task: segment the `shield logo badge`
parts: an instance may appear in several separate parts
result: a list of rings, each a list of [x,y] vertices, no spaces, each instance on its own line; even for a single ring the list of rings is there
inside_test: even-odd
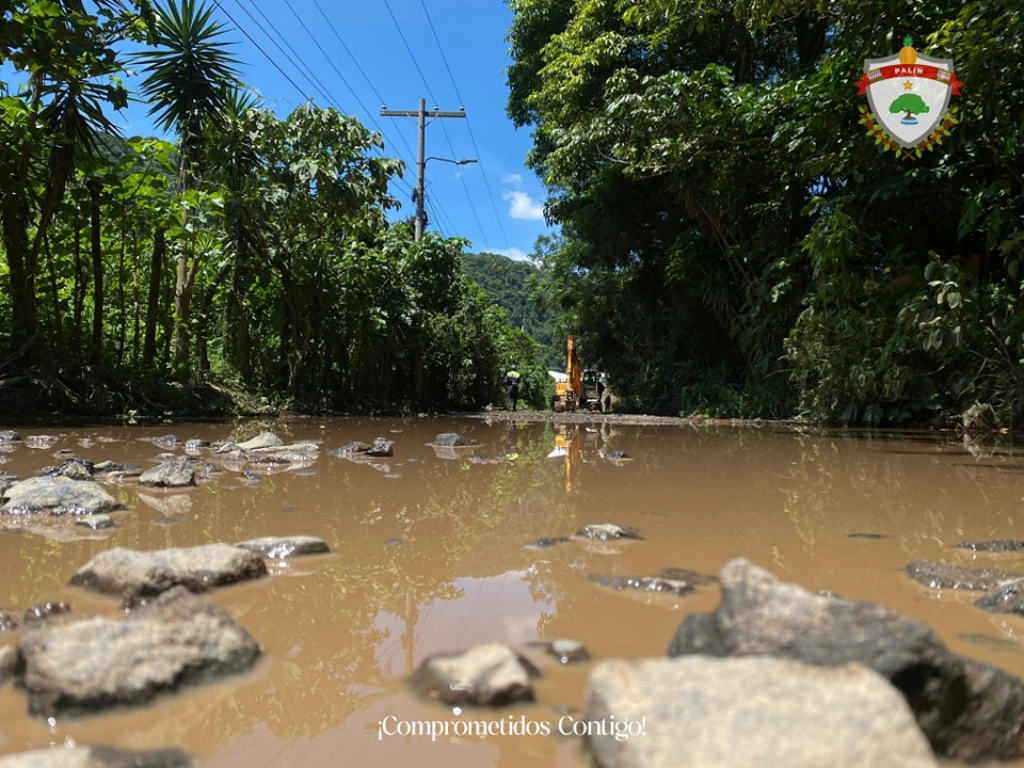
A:
[[[868,131],[885,150],[894,150],[897,156],[913,154],[920,158],[923,149],[931,151],[949,132],[949,128],[956,123],[956,107],[950,108],[951,96],[959,96],[962,83],[956,77],[952,60],[935,58],[917,53],[909,36],[898,54],[884,58],[866,60],[862,77],[857,83],[858,95],[867,95],[870,110],[861,107],[862,117],[860,122],[868,127]]]

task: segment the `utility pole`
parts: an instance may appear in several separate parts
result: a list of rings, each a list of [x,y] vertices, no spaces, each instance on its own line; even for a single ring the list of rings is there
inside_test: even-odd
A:
[[[402,110],[390,110],[384,105],[380,112],[380,116],[391,117],[416,117],[418,124],[417,176],[414,200],[416,205],[415,224],[415,241],[419,241],[423,233],[425,222],[424,206],[425,202],[425,168],[426,164],[425,151],[425,130],[427,118],[466,118],[465,108],[461,106],[459,111],[441,111],[436,105],[431,112],[427,112],[425,106],[426,100],[422,97],[419,101],[419,107],[417,111]]]

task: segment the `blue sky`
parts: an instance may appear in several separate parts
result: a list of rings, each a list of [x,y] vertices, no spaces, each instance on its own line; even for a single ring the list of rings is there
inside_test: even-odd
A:
[[[548,231],[542,217],[543,185],[523,164],[531,143],[529,129],[516,130],[504,112],[507,90],[503,71],[509,62],[505,37],[512,15],[502,0],[220,0],[213,14],[226,24],[243,80],[263,97],[265,104],[283,116],[310,97],[320,106],[333,106],[358,117],[369,128],[383,131],[387,154],[406,161],[405,184],[393,184],[393,192],[403,203],[402,217],[413,215],[410,191],[415,181],[416,119],[380,117],[381,99],[390,109],[415,110],[421,97],[444,110],[466,109],[467,119],[436,120],[427,126],[426,155],[452,159],[478,158],[479,164],[460,166],[434,161],[427,162],[427,202],[431,228],[472,240],[470,250],[500,253],[520,258],[531,252],[536,237]],[[113,118],[126,135],[155,134],[145,104],[134,104]],[[295,83],[291,84],[241,30],[250,35]],[[447,68],[430,25],[431,21],[447,61]],[[136,79],[130,77],[125,84],[134,92]]]

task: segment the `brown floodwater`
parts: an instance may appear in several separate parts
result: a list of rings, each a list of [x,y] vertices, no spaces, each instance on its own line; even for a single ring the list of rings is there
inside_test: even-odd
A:
[[[716,587],[684,597],[611,591],[587,579],[587,574],[650,575],[667,566],[716,573],[730,558],[745,557],[788,581],[851,598],[872,600],[926,622],[955,650],[1024,677],[1024,643],[1024,619],[988,614],[971,605],[976,593],[931,592],[904,576],[903,567],[916,558],[1024,569],[1024,555],[983,556],[952,548],[963,539],[1024,538],[1018,519],[1024,493],[1024,455],[1008,448],[980,449],[923,435],[808,435],[753,429],[487,423],[468,419],[335,419],[268,425],[287,442],[321,440],[323,450],[314,464],[246,481],[238,470],[214,473],[190,491],[141,490],[133,481],[103,483],[125,506],[112,533],[61,529],[0,532],[0,607],[18,610],[46,600],[66,600],[78,616],[117,613],[119,602],[64,586],[73,572],[98,552],[117,546],[146,550],[305,533],[326,539],[333,554],[287,561],[261,580],[210,593],[264,648],[262,660],[249,674],[164,697],[149,707],[54,723],[28,717],[25,695],[9,683],[0,689],[0,755],[71,742],[131,749],[183,747],[202,768],[313,766],[583,766],[580,740],[556,734],[565,712],[580,713],[590,664],[563,668],[528,643],[565,637],[582,641],[595,659],[663,656],[676,626],[689,612],[712,610],[719,598]],[[553,735],[427,738],[380,735],[382,720],[455,720],[456,713],[410,694],[405,678],[426,656],[490,641],[512,644],[541,667],[536,704],[465,716],[550,722]],[[167,424],[160,426],[55,430],[61,441],[49,450],[5,445],[0,470],[26,477],[64,457],[59,448],[94,461],[135,462],[147,467],[161,450],[149,440],[167,433],[210,440],[251,437],[263,426]],[[582,524],[604,522],[636,527],[645,540],[619,543],[569,542],[537,551],[523,546],[534,539],[571,534]],[[446,458],[427,445],[436,433],[455,430],[480,441],[479,454],[514,457],[496,464],[472,464],[465,448]],[[359,464],[325,453],[352,440],[370,441],[379,435],[394,440],[394,458]],[[615,449],[635,458],[617,465],[602,456]],[[17,641],[18,633],[0,634],[0,646]]]

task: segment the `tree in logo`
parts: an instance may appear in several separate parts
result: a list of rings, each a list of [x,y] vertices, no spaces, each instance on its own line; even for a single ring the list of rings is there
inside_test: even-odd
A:
[[[889,112],[893,114],[903,112],[907,113],[901,121],[904,124],[912,125],[917,124],[916,114],[929,113],[930,109],[923,99],[919,95],[911,93],[905,93],[894,100],[889,107]]]

